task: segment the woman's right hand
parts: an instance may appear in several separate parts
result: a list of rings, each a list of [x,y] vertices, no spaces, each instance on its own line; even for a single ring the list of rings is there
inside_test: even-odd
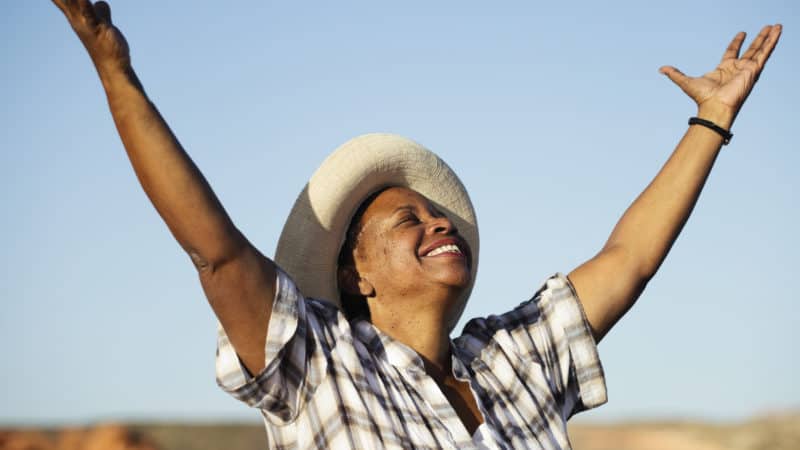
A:
[[[110,7],[105,1],[98,1],[93,4],[88,0],[52,0],[55,5],[62,11],[87,50],[98,71],[101,75],[110,70],[127,70],[130,66],[130,59],[129,48],[126,40],[118,28],[112,25]]]

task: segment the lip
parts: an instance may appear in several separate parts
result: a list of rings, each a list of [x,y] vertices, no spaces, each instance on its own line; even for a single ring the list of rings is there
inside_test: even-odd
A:
[[[428,254],[435,249],[444,245],[456,245],[461,250],[461,254],[447,253],[443,253],[434,257],[446,256],[464,258],[466,258],[469,253],[469,247],[463,240],[456,238],[445,238],[436,241],[424,248],[419,254],[420,257],[427,257]]]

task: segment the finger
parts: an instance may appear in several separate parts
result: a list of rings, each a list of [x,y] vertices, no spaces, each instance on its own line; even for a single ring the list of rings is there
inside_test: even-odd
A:
[[[724,61],[728,59],[738,59],[739,52],[746,35],[744,32],[738,32],[733,39],[729,45],[724,53],[721,61],[725,62]]]
[[[87,24],[94,28],[98,23],[100,19],[98,18],[90,1],[88,0],[77,0],[77,5],[78,11],[83,18],[85,19]]]
[[[741,59],[751,59],[753,56],[759,49],[769,34],[772,27],[768,25],[763,27],[757,36],[753,41],[746,52],[742,55]]]
[[[63,12],[61,13],[67,14],[66,6],[64,5],[62,1],[58,0],[52,0],[52,2]]]
[[[76,0],[52,0],[55,5],[69,18],[73,16],[74,12],[75,14],[78,9],[77,2]]]
[[[691,96],[693,95],[688,90],[688,85],[691,79],[676,68],[672,66],[662,66],[659,70],[659,72],[665,75],[672,81],[677,85],[686,93]]]
[[[779,24],[773,27],[769,35],[759,50],[753,55],[753,59],[757,62],[760,71],[763,68],[775,47],[781,34],[782,26]]]
[[[671,66],[662,66],[659,70],[659,72],[667,76],[671,80],[679,86],[684,85],[689,81],[689,77],[688,77],[675,67]]]
[[[111,13],[109,5],[104,1],[97,1],[93,6],[95,14],[104,22],[111,24]]]

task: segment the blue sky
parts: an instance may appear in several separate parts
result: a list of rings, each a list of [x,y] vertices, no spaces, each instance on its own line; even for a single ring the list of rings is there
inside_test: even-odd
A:
[[[411,137],[437,152],[457,171],[471,193],[481,226],[482,257],[476,286],[464,317],[503,312],[529,297],[551,273],[569,271],[598,252],[620,215],[664,163],[695,111],[691,101],[656,69],[669,63],[694,76],[714,68],[736,30],[755,35],[764,23],[784,23],[784,36],[733,128],[733,142],[722,151],[696,209],[666,261],[637,304],[599,346],[609,389],[609,404],[583,416],[585,421],[666,416],[732,420],[800,405],[796,273],[800,251],[797,167],[799,16],[794,2],[574,2],[539,4],[531,2],[339,2],[320,5],[243,1],[237,3],[113,1],[111,14],[130,42],[134,65],[149,94],[215,190],[237,225],[265,254],[272,255],[286,214],[308,177],[328,153],[350,137],[383,130]],[[10,3],[0,20],[4,82],[0,86],[0,178],[2,182],[0,337],[7,347],[0,366],[0,423],[76,423],[112,419],[257,420],[257,414],[223,394],[214,383],[215,322],[190,263],[140,189],[117,136],[93,67],[62,15],[49,1]]]

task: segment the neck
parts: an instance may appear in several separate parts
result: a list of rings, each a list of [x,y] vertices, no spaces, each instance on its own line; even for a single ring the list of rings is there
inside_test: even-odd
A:
[[[370,312],[373,325],[394,339],[410,347],[420,355],[425,363],[426,371],[435,378],[439,375],[444,376],[450,374],[450,347],[449,330],[447,326],[447,313],[452,307],[454,300],[450,298],[426,299],[381,299],[376,297],[369,299]]]

